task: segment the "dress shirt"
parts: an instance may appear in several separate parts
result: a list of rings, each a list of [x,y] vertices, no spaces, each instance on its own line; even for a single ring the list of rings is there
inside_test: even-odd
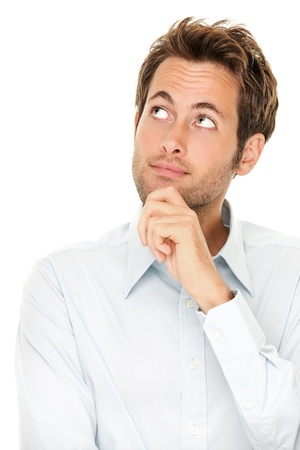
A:
[[[226,244],[214,258],[218,271],[236,293],[234,299],[210,310],[206,316],[198,308],[195,301],[168,272],[164,263],[158,263],[149,249],[141,245],[137,230],[140,208],[133,221],[107,234],[95,242],[74,244],[52,253],[36,263],[25,284],[16,352],[16,372],[20,409],[20,449],[25,450],[248,450],[300,449],[300,284],[300,239],[286,236],[277,232],[235,219],[229,204],[226,200],[223,207],[223,222],[231,229]]]

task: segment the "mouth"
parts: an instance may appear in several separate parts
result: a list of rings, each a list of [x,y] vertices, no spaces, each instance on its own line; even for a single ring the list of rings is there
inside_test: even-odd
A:
[[[177,179],[175,178],[180,178],[188,174],[186,171],[179,166],[173,163],[161,162],[156,162],[158,163],[151,164],[150,167],[158,174],[165,177],[172,178]]]

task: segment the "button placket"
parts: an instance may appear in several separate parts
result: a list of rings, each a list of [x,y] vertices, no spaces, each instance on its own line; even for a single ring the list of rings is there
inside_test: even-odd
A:
[[[195,302],[190,298],[186,300],[185,304],[188,309],[190,309],[194,308],[195,304]]]
[[[186,292],[182,289],[179,314],[180,320],[180,341],[182,372],[182,379],[183,429],[185,445],[192,450],[206,446],[206,432],[207,410],[205,361],[204,342],[204,332],[197,316],[196,309],[197,305],[193,299],[188,296]]]
[[[199,428],[195,425],[192,426],[190,431],[192,436],[197,436],[199,433]]]
[[[188,362],[190,363],[188,364],[190,369],[194,369],[193,370],[197,368],[198,365],[196,361],[194,360],[196,359],[192,359]]]

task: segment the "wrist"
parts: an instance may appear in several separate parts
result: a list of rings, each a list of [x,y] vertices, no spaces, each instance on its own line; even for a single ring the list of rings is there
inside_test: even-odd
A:
[[[195,296],[194,298],[198,305],[200,310],[206,315],[210,309],[214,308],[223,304],[231,300],[235,297],[236,293],[229,288],[226,284],[223,288],[215,288],[211,290],[206,291],[204,295],[199,296]]]

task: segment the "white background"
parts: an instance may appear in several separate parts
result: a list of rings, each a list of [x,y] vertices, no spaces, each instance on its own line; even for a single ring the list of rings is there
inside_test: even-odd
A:
[[[5,0],[0,6],[0,133],[1,257],[0,372],[0,441],[10,450],[17,450],[17,412],[14,375],[14,350],[22,286],[31,266],[36,259],[61,246],[79,240],[92,240],[111,228],[131,219],[138,202],[131,176],[131,159],[133,144],[134,97],[138,70],[152,42],[177,19],[190,16],[212,20],[230,18],[246,24],[262,47],[278,79],[280,104],[276,131],[268,144],[258,165],[250,175],[235,179],[228,195],[239,217],[300,236],[300,219],[298,207],[299,179],[299,72],[298,68],[299,50],[298,16],[295,1],[254,0],[250,2],[223,0],[201,2],[193,0],[125,1],[29,0],[23,1]]]

